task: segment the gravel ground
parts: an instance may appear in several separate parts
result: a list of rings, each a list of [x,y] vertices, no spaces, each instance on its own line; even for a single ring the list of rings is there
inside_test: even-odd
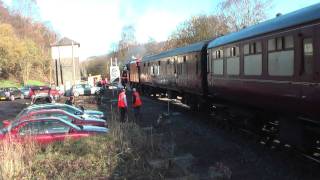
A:
[[[231,179],[242,179],[246,180],[251,179],[279,180],[312,179],[320,179],[320,166],[302,158],[298,157],[289,151],[284,151],[272,150],[259,144],[256,139],[237,132],[231,132],[214,127],[209,116],[203,114],[193,113],[182,107],[170,105],[170,109],[171,115],[168,119],[166,124],[157,129],[155,133],[163,136],[167,142],[174,144],[174,155],[178,156],[186,154],[190,154],[194,157],[191,165],[188,169],[188,173],[196,175],[197,179],[208,179],[210,175],[211,167],[216,167],[217,163],[231,171]],[[142,115],[142,119],[137,123],[142,127],[149,127],[155,124],[161,113],[167,112],[168,107],[166,102],[150,98],[142,97],[143,102]],[[13,118],[30,100],[17,100],[13,102],[5,101],[0,101],[0,121]],[[103,100],[103,104],[97,108],[110,114],[112,109],[116,108],[116,104],[117,96],[109,91]],[[96,108],[95,102],[94,98],[86,98],[80,97],[76,102],[85,106],[87,108]],[[129,106],[129,119],[132,119],[132,112]],[[131,97],[128,92],[129,105]]]
[[[231,170],[232,175],[231,179],[241,179],[245,180],[252,179],[278,180],[313,179],[320,179],[320,165],[294,155],[292,152],[283,150],[272,150],[259,144],[256,138],[237,132],[230,132],[213,126],[211,122],[212,120],[208,115],[190,112],[188,109],[178,106],[170,105],[171,116],[169,118],[171,123],[161,129],[157,130],[157,133],[166,134],[171,134],[165,139],[169,142],[174,141],[175,147],[174,151],[175,155],[191,154],[194,158],[190,172],[191,174],[195,174],[202,179],[208,179],[210,172],[208,172],[210,168],[216,166],[217,163],[221,163],[226,167]],[[150,127],[157,121],[159,114],[167,112],[168,107],[166,102],[148,97],[142,97],[143,102],[142,115],[142,119],[138,124],[143,127]],[[112,100],[116,101],[116,97],[109,93],[107,99],[105,108],[110,114],[110,104],[108,100]],[[133,116],[129,108],[129,120]],[[115,102],[112,108],[116,108]],[[130,93],[128,97],[130,102]]]

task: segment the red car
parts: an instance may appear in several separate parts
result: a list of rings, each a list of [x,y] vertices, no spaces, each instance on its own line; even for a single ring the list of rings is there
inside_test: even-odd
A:
[[[28,120],[16,121],[0,130],[0,140],[5,140],[19,142],[25,142],[30,139],[31,139],[41,144],[47,144],[59,141],[63,141],[67,138],[75,139],[79,139],[84,137],[88,137],[92,135],[107,133],[108,129],[104,127],[88,126],[78,126],[66,121],[59,118],[55,118],[49,117],[51,118],[44,118]]]
[[[51,88],[47,86],[32,86],[30,89],[29,93],[29,97],[40,96],[50,96],[54,98],[56,100],[60,98],[60,94],[59,90],[58,90],[54,87],[55,88]]]
[[[25,114],[24,114],[17,119],[16,120],[20,121],[25,120],[38,118],[47,117],[53,117],[60,118],[67,121],[77,125],[90,125],[103,127],[107,127],[107,125],[106,120],[96,118],[92,117],[88,117],[84,118],[85,117],[77,116],[75,115],[60,109],[40,109],[42,110],[38,110],[30,111]]]

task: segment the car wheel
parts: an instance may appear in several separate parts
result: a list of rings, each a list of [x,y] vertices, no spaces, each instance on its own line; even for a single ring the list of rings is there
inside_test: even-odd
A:
[[[75,97],[78,97],[79,96],[79,92],[75,91],[74,94]]]
[[[25,97],[22,93],[20,97],[22,99],[24,99]]]
[[[15,99],[14,95],[11,95],[10,98],[11,101],[14,101]]]

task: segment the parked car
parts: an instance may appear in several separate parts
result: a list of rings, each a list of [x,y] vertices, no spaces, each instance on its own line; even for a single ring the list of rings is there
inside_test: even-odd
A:
[[[60,99],[61,93],[59,89],[57,87],[53,86],[52,86],[50,90],[50,95],[55,99],[53,100],[57,100],[56,101]]]
[[[25,86],[21,88],[20,89],[20,90],[23,95],[25,99],[30,98],[31,98],[30,95],[30,90],[31,86]]]
[[[54,103],[55,101],[51,93],[51,88],[46,86],[32,86],[30,89],[29,97],[30,95],[31,97],[31,104],[39,104]]]
[[[14,87],[8,87],[4,88],[0,88],[0,91],[3,91],[5,94],[7,100],[9,100],[13,101],[18,98],[24,99],[24,97],[20,90],[18,88]]]
[[[92,95],[97,93],[100,89],[100,87],[92,86],[91,86],[87,84],[78,84],[73,86],[72,85],[71,91],[73,95],[73,96],[88,95]]]
[[[4,91],[0,90],[0,100],[6,100],[7,98]]]
[[[11,123],[6,121],[6,126],[0,130],[0,140],[8,140],[12,141],[23,142],[27,139],[31,139],[41,144],[47,144],[59,141],[63,141],[67,138],[70,139],[79,139],[84,137],[88,137],[92,135],[108,133],[109,129],[104,127],[90,126],[79,126],[71,123],[60,118],[49,117],[51,118],[43,118],[35,119],[20,121],[15,121]]]
[[[106,119],[106,117],[104,113],[100,111],[92,110],[82,110],[74,106],[69,105],[65,104],[55,103],[50,103],[52,104],[48,104],[34,105],[30,106],[24,109],[18,114],[16,118],[20,118],[19,117],[27,112],[43,109],[60,109],[68,112],[75,115],[87,118],[88,117],[93,117],[102,119]]]
[[[18,119],[15,120],[23,120],[34,119],[46,117],[55,117],[60,118],[67,121],[77,125],[90,125],[103,127],[107,127],[107,125],[106,120],[96,118],[92,117],[81,117],[70,113],[63,110],[57,109],[40,109],[42,110],[37,110],[28,112],[24,114]]]

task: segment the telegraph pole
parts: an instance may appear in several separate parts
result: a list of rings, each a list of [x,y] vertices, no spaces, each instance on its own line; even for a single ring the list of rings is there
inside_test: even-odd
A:
[[[75,82],[75,67],[74,54],[74,43],[72,40],[72,61],[73,75],[73,85],[77,84]]]

